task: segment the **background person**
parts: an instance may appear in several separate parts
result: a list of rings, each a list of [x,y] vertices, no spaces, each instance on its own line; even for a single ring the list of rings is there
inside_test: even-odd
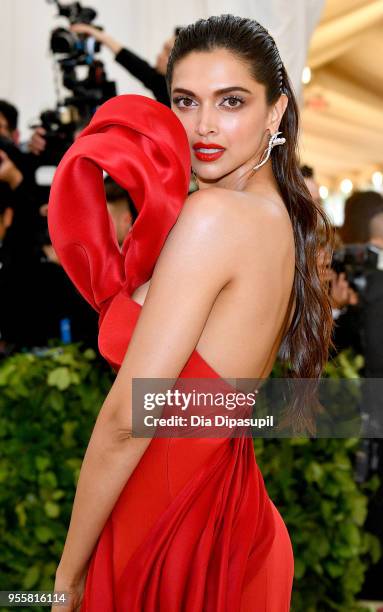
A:
[[[10,103],[5,100],[0,100],[0,135],[11,140],[17,146],[19,143],[20,136],[18,128],[18,111],[16,107]]]
[[[164,44],[157,57],[155,67],[151,66],[148,62],[125,47],[106,32],[90,25],[84,24],[76,24],[70,27],[72,31],[78,34],[85,34],[93,37],[99,42],[109,49],[114,55],[114,59],[127,70],[136,78],[148,89],[153,93],[155,99],[164,104],[170,107],[170,99],[167,91],[165,75],[169,54],[174,43],[175,35],[171,36]],[[46,132],[43,127],[36,127],[28,144],[31,153],[38,155],[44,151],[46,146],[46,142],[44,136]]]
[[[104,31],[86,24],[76,24],[71,26],[71,30],[79,34],[85,34],[93,37],[99,42],[111,50],[114,55],[114,59],[128,71],[153,93],[155,99],[164,104],[170,107],[170,99],[167,91],[165,75],[169,55],[174,43],[175,35],[171,36],[164,44],[157,57],[156,63],[154,67],[150,65],[147,61],[141,58],[132,51],[128,49]]]

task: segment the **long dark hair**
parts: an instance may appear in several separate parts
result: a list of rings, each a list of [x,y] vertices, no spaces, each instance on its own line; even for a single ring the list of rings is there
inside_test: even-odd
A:
[[[290,378],[319,379],[328,358],[332,340],[333,321],[327,283],[322,282],[319,267],[319,258],[325,249],[331,258],[334,247],[334,231],[324,210],[314,202],[303,179],[298,159],[297,146],[299,122],[298,108],[293,89],[274,40],[267,30],[254,20],[225,14],[200,20],[181,29],[176,39],[169,59],[166,78],[170,96],[174,65],[192,51],[211,51],[218,48],[224,48],[246,61],[255,80],[265,86],[267,103],[271,105],[276,103],[282,93],[288,96],[288,104],[279,128],[286,140],[286,144],[275,148],[272,153],[272,168],[293,225],[295,240],[296,267],[292,297],[296,299],[296,306],[291,324],[282,342],[279,355],[284,368]],[[289,420],[295,432],[305,430],[314,431],[313,409],[317,379],[304,384],[304,394],[298,394],[289,408]]]

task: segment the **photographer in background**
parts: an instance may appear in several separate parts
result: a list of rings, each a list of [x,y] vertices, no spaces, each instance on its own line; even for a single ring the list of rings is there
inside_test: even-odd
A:
[[[35,168],[33,158],[30,154],[28,144],[20,142],[20,135],[18,127],[18,118],[19,114],[17,108],[12,104],[5,100],[0,100],[0,150],[2,150],[2,145],[6,144],[13,145],[14,149],[18,151],[18,157],[20,169],[25,176],[32,181]]]
[[[14,262],[13,255],[9,242],[6,238],[7,233],[12,225],[14,212],[9,191],[5,185],[0,184],[0,357],[6,356],[10,352],[9,347],[9,342],[12,341],[13,330],[11,328],[13,317],[10,319],[10,313],[12,313],[14,305],[9,298],[13,298],[13,290],[14,272],[10,265]]]
[[[98,328],[98,314],[86,301],[78,291],[62,267],[50,240],[46,216],[42,215],[40,226],[36,239],[36,255],[33,273],[34,296],[32,313],[34,324],[33,335],[31,334],[28,339],[31,346],[47,346],[50,340],[57,339],[66,342],[83,342],[86,347],[91,347],[97,350]]]
[[[374,337],[379,337],[379,319],[372,312],[370,305],[371,298],[370,294],[376,282],[379,271],[368,271],[366,290],[361,297],[354,288],[350,287],[344,271],[338,274],[332,269],[330,273],[335,284],[332,293],[335,309],[335,320],[334,341],[339,351],[351,346],[356,353],[363,354],[365,358],[365,367],[364,376],[369,376],[369,362],[375,351],[372,344]],[[375,239],[371,232],[371,222],[375,215],[383,212],[383,198],[377,192],[371,191],[355,192],[346,200],[344,224],[339,229],[339,234],[343,245],[372,244]]]
[[[363,409],[368,416],[367,427],[370,436],[362,441],[360,453],[360,465],[357,473],[361,482],[373,473],[378,473],[382,479],[383,471],[383,445],[381,436],[383,424],[382,384],[383,372],[383,209],[383,197],[375,192],[356,192],[346,202],[345,222],[341,232],[345,240],[364,242],[377,248],[378,262],[376,269],[369,270],[360,310],[360,321],[362,336],[362,352],[365,358],[363,395],[362,404]],[[382,521],[383,503],[383,484],[370,498],[365,526],[366,530],[376,535],[383,547],[383,525]],[[379,600],[383,598],[382,580],[383,570],[383,556],[377,563],[368,568],[360,595],[361,599]]]
[[[119,42],[113,38],[103,30],[87,24],[75,24],[70,27],[71,31],[77,34],[87,35],[106,47],[115,55],[114,59],[127,70],[136,78],[148,89],[152,92],[156,100],[170,107],[170,99],[167,90],[165,75],[169,55],[175,40],[175,34],[166,41],[157,57],[156,65],[153,68],[149,63],[126,48]],[[44,128],[38,127],[34,131],[29,144],[29,150],[37,156],[45,149]]]
[[[4,183],[0,183],[0,357],[6,356],[14,351],[20,350],[27,346],[32,338],[34,321],[32,313],[35,293],[33,272],[34,267],[33,250],[26,251],[25,246],[18,240],[18,236],[14,234],[14,209],[12,193],[8,186]]]
[[[364,336],[363,340],[365,349],[365,376],[373,378],[383,378],[383,269],[383,198],[377,193],[376,210],[369,218],[368,229],[369,234],[368,243],[376,247],[379,253],[380,263],[378,269],[371,271],[368,278],[367,288],[363,300],[363,312],[362,325]]]
[[[15,106],[4,100],[0,100],[0,136],[1,136],[10,140],[17,146],[19,143],[18,118],[18,112]]]
[[[157,57],[156,65],[153,67],[145,60],[135,54],[113,38],[103,30],[87,24],[75,24],[70,27],[71,31],[77,34],[86,35],[93,38],[98,42],[111,50],[114,55],[114,59],[127,70],[136,78],[148,89],[152,92],[156,100],[170,107],[171,105],[167,89],[165,76],[167,64],[170,52],[174,43],[175,34],[166,41]],[[39,155],[46,149],[46,141],[44,137],[46,132],[43,127],[37,127],[34,131],[28,145],[30,152],[35,155]]]
[[[157,57],[156,65],[153,67],[147,62],[126,48],[104,31],[85,24],[75,24],[70,29],[78,34],[86,34],[93,37],[99,42],[111,50],[115,57],[114,58],[119,64],[125,68],[147,88],[152,92],[156,100],[170,107],[170,100],[167,90],[165,77],[167,64],[170,52],[174,44],[175,34],[166,41]]]
[[[86,301],[77,290],[62,267],[50,240],[47,225],[47,212],[48,204],[40,208],[41,221],[37,239],[38,247],[38,258],[33,272],[35,292],[34,311],[35,330],[33,341],[36,346],[45,346],[50,339],[60,338],[65,341],[84,342],[86,346],[90,346],[97,349],[98,331],[98,314]],[[120,187],[112,178],[107,177],[104,182],[107,207],[112,219],[116,234],[117,241],[121,247],[125,238],[137,216],[137,212],[127,191]]]
[[[356,352],[360,352],[361,348],[359,335],[357,318],[352,315],[350,319],[346,318],[341,319],[340,324],[337,320],[348,311],[349,306],[356,306],[358,302],[358,297],[356,293],[349,285],[344,272],[337,274],[331,267],[331,256],[322,249],[318,261],[321,273],[321,277],[323,281],[329,282],[329,294],[334,322],[333,338],[337,353],[348,346],[352,346]],[[320,194],[319,185],[315,178],[314,169],[306,164],[300,167],[306,185],[313,199],[317,205],[322,206],[322,200]],[[335,237],[335,248],[338,248],[341,244],[340,236],[334,227]]]
[[[92,36],[76,33],[69,28],[76,24],[91,24],[97,17],[97,11],[89,7],[85,7],[79,2],[61,2],[57,0],[50,0],[58,10],[57,17],[66,19],[70,27],[65,27],[61,24],[50,32],[49,47],[53,59],[56,76],[56,106],[40,112],[39,123],[34,125],[35,130],[28,144],[28,151],[33,154],[35,167],[56,166],[75,139],[81,124],[87,124],[99,106],[117,94],[116,83],[108,78],[104,65],[98,56],[100,45]],[[97,25],[96,31],[102,29]]]
[[[0,183],[8,189],[14,212],[12,227],[12,237],[17,243],[18,250],[23,249],[28,252],[33,246],[33,229],[36,225],[38,214],[38,205],[37,192],[34,177],[34,167],[31,161],[31,156],[21,151],[18,145],[19,141],[18,123],[18,112],[15,106],[1,99],[0,104]]]

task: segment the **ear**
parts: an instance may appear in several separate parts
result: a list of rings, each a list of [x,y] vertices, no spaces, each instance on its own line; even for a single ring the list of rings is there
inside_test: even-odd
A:
[[[268,128],[272,134],[278,131],[282,118],[287,106],[288,102],[288,98],[286,94],[281,94],[278,100],[272,107],[269,116]]]

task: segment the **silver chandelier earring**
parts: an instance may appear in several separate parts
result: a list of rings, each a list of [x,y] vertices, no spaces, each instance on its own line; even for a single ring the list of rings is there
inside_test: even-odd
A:
[[[286,143],[286,139],[278,136],[283,133],[279,131],[272,135],[270,137],[269,143],[263,154],[259,163],[251,169],[254,171],[258,170],[261,167],[267,162],[270,156],[272,150],[274,146],[282,145]]]

